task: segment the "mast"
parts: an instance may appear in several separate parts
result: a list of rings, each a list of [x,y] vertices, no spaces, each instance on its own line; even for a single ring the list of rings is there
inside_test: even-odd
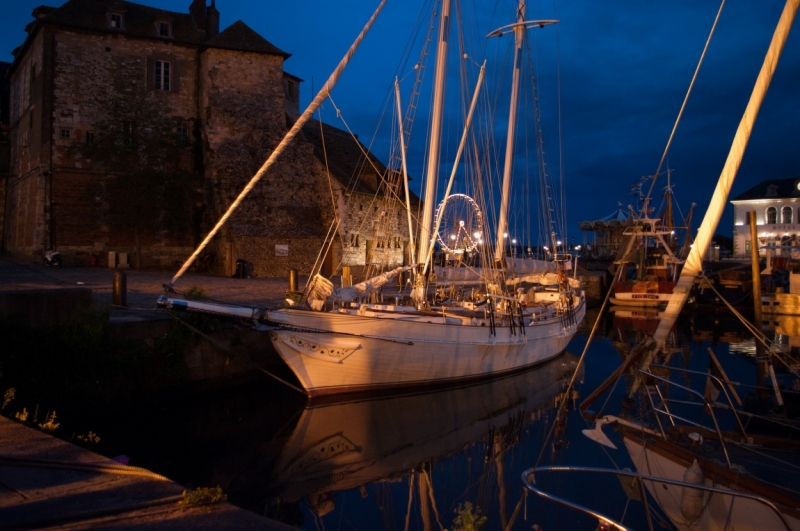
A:
[[[507,236],[508,216],[511,181],[511,173],[513,166],[513,154],[520,81],[521,59],[525,32],[528,28],[541,27],[558,22],[554,20],[541,20],[525,21],[525,0],[518,0],[517,15],[516,22],[507,26],[502,27],[490,33],[487,37],[501,36],[513,31],[515,38],[515,47],[512,80],[512,88],[509,115],[501,200],[496,239],[495,262],[499,264],[503,258],[504,240]]]
[[[420,231],[418,257],[426,257],[428,253],[431,237],[432,222],[438,182],[443,108],[445,89],[446,66],[451,10],[450,0],[442,0],[441,13],[437,46],[434,79],[434,92],[432,110],[432,121],[426,175],[426,185],[423,199],[424,203],[422,218],[420,224]],[[415,280],[415,285],[413,295],[415,301],[424,301],[425,289],[424,274],[419,274]]]
[[[511,180],[511,173],[513,165],[513,154],[521,66],[520,63],[525,29],[525,0],[518,0],[517,15],[516,23],[513,28],[515,39],[515,46],[509,114],[506,151],[505,156],[501,201],[496,239],[495,262],[499,265],[503,260],[505,241],[507,234],[509,200]]]
[[[410,264],[416,263],[414,233],[412,220],[410,198],[407,169],[405,140],[405,133],[403,127],[403,120],[402,109],[400,99],[399,79],[395,78],[395,91],[398,121],[400,147],[404,186],[409,237],[409,256]]]
[[[734,137],[729,153],[707,211],[703,219],[693,246],[687,258],[679,280],[654,337],[658,348],[662,348],[671,328],[687,299],[695,277],[702,268],[702,259],[707,250],[727,202],[727,198],[740,165],[754,124],[759,110],[767,91],[796,14],[800,0],[787,0],[777,26],[748,103]],[[650,362],[646,361],[645,366]]]

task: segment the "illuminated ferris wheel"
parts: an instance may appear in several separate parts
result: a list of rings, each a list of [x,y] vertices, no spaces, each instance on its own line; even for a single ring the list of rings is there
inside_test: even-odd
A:
[[[470,197],[464,194],[453,194],[444,199],[436,208],[434,223],[439,223],[439,229],[437,233],[437,239],[443,250],[452,254],[457,254],[474,251],[484,242],[482,233],[483,227],[482,214],[475,201]]]

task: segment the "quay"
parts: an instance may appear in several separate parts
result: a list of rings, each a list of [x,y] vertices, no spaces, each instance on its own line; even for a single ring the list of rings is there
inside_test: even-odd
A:
[[[195,503],[185,504],[192,494],[176,483],[146,470],[125,465],[0,416],[0,530],[23,529],[92,529],[195,530],[210,529],[286,531],[294,528],[236,507],[223,501],[216,503]]]

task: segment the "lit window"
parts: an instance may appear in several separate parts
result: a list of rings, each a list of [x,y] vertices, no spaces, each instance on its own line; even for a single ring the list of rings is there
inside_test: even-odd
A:
[[[784,206],[782,209],[782,223],[785,224],[792,224],[793,222],[792,218],[793,216],[793,211],[792,207],[788,206]]]
[[[155,89],[159,90],[170,91],[170,62],[157,60],[155,62]]]
[[[777,209],[774,207],[769,207],[766,211],[766,223],[769,224],[776,224],[777,222]]]
[[[61,129],[60,132],[60,137],[63,139],[69,139],[71,135],[71,130],[69,129]]]
[[[109,23],[111,27],[121,29],[122,27],[122,16],[121,14],[111,13],[109,16]]]

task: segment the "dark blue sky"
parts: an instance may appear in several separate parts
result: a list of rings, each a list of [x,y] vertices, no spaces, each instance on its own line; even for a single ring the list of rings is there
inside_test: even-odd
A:
[[[568,189],[569,232],[576,241],[582,238],[576,222],[603,217],[615,209],[618,202],[631,205],[630,187],[640,176],[654,173],[719,6],[716,2],[618,0],[614,1],[530,2],[527,18],[559,18],[558,29],[545,28],[537,39],[539,51],[551,58],[542,62],[543,120],[555,123],[557,116],[551,95],[555,92],[554,59],[560,43],[563,155],[563,169]],[[709,200],[783,6],[782,0],[728,0],[668,158],[677,198],[684,214],[693,200],[698,206],[695,228]],[[223,28],[240,19],[282,50],[292,54],[284,69],[303,79],[302,106],[310,100],[313,86],[319,89],[376,6],[378,1],[358,0],[275,2],[244,0],[216,0]],[[754,130],[731,196],[736,196],[764,179],[800,176],[800,33],[796,27],[790,36]],[[388,0],[386,8],[332,95],[352,130],[366,143],[373,133],[377,116],[407,40],[406,35],[418,16],[419,6],[408,0]],[[12,61],[11,50],[23,42],[32,9],[48,0],[4,1],[0,21],[0,60]],[[141,0],[137,3],[186,13],[191,0]],[[729,205],[718,232],[732,233],[732,209]],[[496,27],[508,18],[495,15]],[[49,5],[62,5],[63,0],[54,0]],[[552,143],[551,156],[558,150]]]

